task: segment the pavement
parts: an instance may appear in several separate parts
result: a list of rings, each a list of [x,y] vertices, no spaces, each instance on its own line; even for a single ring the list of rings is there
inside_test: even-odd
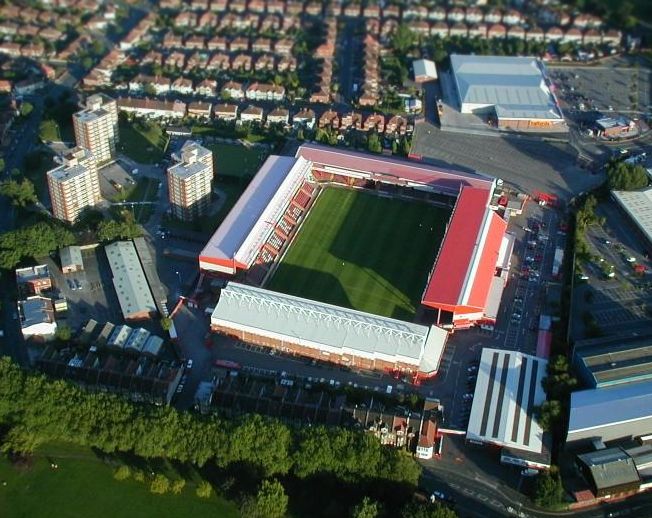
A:
[[[416,124],[411,153],[422,156],[424,162],[447,168],[466,171],[476,171],[500,178],[508,185],[521,192],[531,193],[537,190],[554,194],[563,199],[568,200],[578,193],[586,191],[598,185],[604,180],[604,176],[592,174],[575,165],[577,152],[567,143],[550,142],[537,138],[514,136],[506,136],[498,137],[462,134],[442,131],[428,121]]]

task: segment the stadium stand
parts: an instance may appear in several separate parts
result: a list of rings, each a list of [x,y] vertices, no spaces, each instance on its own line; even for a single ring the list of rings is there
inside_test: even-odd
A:
[[[469,187],[463,187],[454,209],[446,234],[422,298],[422,304],[438,311],[437,323],[441,323],[441,312],[452,314],[452,327],[461,328],[468,327],[484,320],[490,292],[500,258],[500,252],[508,223],[488,207],[491,197],[491,191]]]
[[[422,304],[437,311],[437,323],[460,328],[491,320],[496,312],[492,301],[499,300],[505,281],[504,277],[496,279],[500,274],[497,267],[507,223],[488,207],[497,180],[485,175],[446,170],[420,163],[305,143],[298,149],[295,157],[270,156],[198,257],[202,273],[233,275],[243,271],[246,283],[261,286],[282,256],[320,191],[319,183],[335,183],[347,186],[375,188],[392,195],[415,197],[433,202],[451,205],[453,198],[457,200],[449,225],[422,298]]]
[[[218,302],[211,316],[211,330],[237,339],[297,355],[319,359],[353,368],[372,369],[423,377],[437,374],[448,333],[437,326],[428,327],[305,299],[233,282],[229,282],[222,291]]]

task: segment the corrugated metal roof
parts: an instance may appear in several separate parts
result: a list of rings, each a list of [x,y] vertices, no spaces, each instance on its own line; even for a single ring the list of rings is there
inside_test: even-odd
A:
[[[450,58],[460,100],[462,104],[495,106],[499,118],[520,118],[559,119],[563,118],[552,94],[544,79],[545,71],[540,61],[532,57],[485,56],[452,54]]]
[[[113,276],[113,282],[124,318],[141,313],[156,313],[156,306],[132,241],[117,241],[106,246],[105,250]]]
[[[211,323],[260,333],[266,336],[283,338],[308,347],[315,347],[336,354],[349,353],[370,358],[384,357],[409,362],[418,367],[427,348],[430,369],[435,361],[438,366],[439,358],[433,357],[442,352],[447,335],[444,330],[424,326],[384,317],[236,283],[231,282],[222,290],[220,298],[211,316]]]
[[[642,382],[574,392],[571,395],[571,402],[570,417],[568,433],[576,433],[581,431],[595,429],[606,426],[646,419],[652,416],[652,382]]]
[[[648,241],[652,243],[652,187],[648,187],[637,191],[612,191],[613,197],[628,215],[645,236]]]
[[[513,351],[483,348],[466,438],[507,446],[513,449],[539,453],[543,452],[543,431],[533,415],[534,407],[542,404],[546,398],[541,382],[546,373],[547,361],[533,356]]]
[[[638,482],[640,479],[634,461],[621,448],[615,447],[596,451],[578,455],[577,458],[589,468],[597,489],[605,489]]]

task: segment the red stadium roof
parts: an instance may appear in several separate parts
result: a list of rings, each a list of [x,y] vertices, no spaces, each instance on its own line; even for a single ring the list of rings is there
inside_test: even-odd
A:
[[[363,176],[385,179],[406,180],[417,184],[428,185],[447,193],[457,194],[462,186],[468,186],[480,188],[487,190],[493,187],[493,178],[474,173],[448,170],[425,164],[412,162],[385,156],[376,156],[358,152],[311,144],[304,144],[298,150],[296,156],[301,156],[311,161],[316,165],[345,170],[368,173]]]
[[[507,223],[488,207],[491,190],[464,187],[459,197],[432,274],[423,296],[422,304],[455,313],[483,312],[486,304]]]

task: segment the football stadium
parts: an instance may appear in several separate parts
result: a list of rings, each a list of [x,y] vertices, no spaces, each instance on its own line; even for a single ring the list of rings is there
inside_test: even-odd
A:
[[[496,180],[483,175],[443,169],[421,163],[309,144],[301,146],[294,157],[270,156],[202,251],[199,258],[202,275],[216,276],[227,280],[211,316],[211,330],[244,341],[352,367],[410,373],[416,377],[436,375],[449,331],[494,321],[506,279],[504,266],[511,254],[505,234],[507,223],[490,207]]]

